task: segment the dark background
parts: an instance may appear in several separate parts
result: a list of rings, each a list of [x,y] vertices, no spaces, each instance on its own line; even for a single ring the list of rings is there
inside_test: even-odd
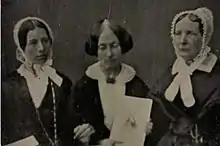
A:
[[[15,57],[15,44],[13,40],[13,27],[16,22],[22,18],[28,16],[35,16],[40,17],[47,21],[54,33],[55,38],[54,47],[55,57],[54,66],[72,79],[73,83],[81,77],[88,65],[95,61],[95,58],[87,56],[84,52],[84,42],[88,34],[92,24],[96,21],[107,16],[110,4],[112,2],[112,9],[111,18],[126,28],[132,34],[135,45],[133,50],[126,54],[123,58],[125,62],[133,66],[136,70],[138,75],[151,87],[156,79],[168,65],[171,65],[174,60],[174,55],[169,32],[172,19],[175,15],[177,13],[183,10],[197,8],[195,7],[205,6],[212,10],[214,17],[214,22],[215,30],[210,45],[215,52],[219,55],[220,41],[220,0],[2,0],[2,11],[1,18],[2,36],[1,40],[2,58],[2,77],[4,78],[6,74],[18,67],[19,63]]]

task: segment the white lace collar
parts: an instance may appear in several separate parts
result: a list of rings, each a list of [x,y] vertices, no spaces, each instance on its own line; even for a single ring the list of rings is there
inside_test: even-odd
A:
[[[123,63],[120,65],[122,66],[121,71],[117,77],[116,78],[116,83],[126,83],[132,80],[136,74],[136,71],[130,66]],[[105,81],[106,79],[105,75],[104,74],[101,70],[100,66],[100,62],[96,62],[98,63],[93,64],[87,68],[86,75],[93,79],[100,80],[101,80]]]

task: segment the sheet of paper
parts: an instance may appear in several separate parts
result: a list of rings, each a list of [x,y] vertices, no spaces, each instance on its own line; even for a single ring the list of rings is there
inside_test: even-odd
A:
[[[119,109],[118,108],[118,113],[114,122],[113,125],[111,132],[110,139],[117,141],[123,142],[122,144],[118,144],[118,146],[143,146],[144,144],[146,133],[145,135],[146,129],[146,124],[150,119],[150,115],[153,101],[150,99],[139,98],[135,97],[126,96],[122,98]]]
[[[15,142],[7,145],[5,146],[37,146],[39,144],[35,137],[33,136],[34,135],[30,136]]]

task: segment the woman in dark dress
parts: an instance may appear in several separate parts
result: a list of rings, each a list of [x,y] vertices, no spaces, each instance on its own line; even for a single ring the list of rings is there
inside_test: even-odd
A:
[[[27,142],[29,138],[30,142],[35,138],[39,145],[46,146],[70,145],[72,143],[68,143],[74,138],[69,136],[68,131],[66,115],[68,108],[68,104],[70,101],[69,95],[72,83],[66,76],[52,68],[52,55],[53,34],[46,22],[39,18],[33,17],[26,17],[18,22],[15,26],[14,31],[14,39],[17,46],[16,55],[17,59],[23,64],[15,71],[9,74],[4,80],[2,84],[2,99],[1,103],[2,107],[1,127],[2,143],[4,145],[10,144],[18,141],[24,145],[32,146],[37,144]],[[75,123],[71,123],[71,125],[77,125],[77,119],[75,119]]]
[[[213,19],[212,12],[206,8],[197,8],[199,9],[181,12],[174,17],[172,24],[171,35],[173,40],[173,44],[177,58],[172,67],[169,67],[167,71],[159,78],[157,83],[151,93],[151,96],[155,96],[161,100],[164,106],[164,110],[166,114],[162,114],[159,117],[156,112],[160,109],[154,111],[153,115],[157,116],[154,122],[154,128],[152,135],[156,136],[158,141],[164,134],[164,136],[158,144],[160,146],[199,145],[216,146],[220,144],[220,100],[220,62],[216,55],[211,52],[211,49],[208,45],[210,39],[213,32]],[[170,119],[166,115],[169,115]]]
[[[121,56],[127,52],[132,49],[133,45],[132,39],[130,35],[125,29],[106,19],[94,24],[89,38],[86,44],[86,53],[92,56],[96,56],[98,58],[98,62],[89,66],[87,70],[85,75],[79,80],[75,86],[74,93],[75,102],[79,112],[83,115],[85,123],[88,123],[94,127],[95,133],[91,135],[90,144],[110,145],[109,146],[116,144],[109,139],[110,134],[115,117],[117,113],[117,104],[120,98],[125,95],[130,96],[134,98],[146,98],[149,90],[145,83],[137,76],[135,70],[130,66],[125,64],[120,61]],[[147,135],[151,132],[152,124],[150,121],[147,125],[147,129],[146,131]]]

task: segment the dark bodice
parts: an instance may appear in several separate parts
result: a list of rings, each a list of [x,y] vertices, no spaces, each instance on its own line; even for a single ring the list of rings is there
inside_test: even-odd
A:
[[[62,134],[63,136],[65,132],[65,122],[61,119],[64,119],[67,111],[67,103],[68,103],[71,86],[72,84],[70,80],[62,74],[58,73],[63,79],[63,83],[60,87],[58,86],[50,80],[48,85],[46,93],[40,107],[36,109],[29,92],[27,84],[25,78],[21,76],[15,71],[10,74],[2,83],[2,121],[2,143],[5,144],[13,142],[29,136],[34,135],[41,145],[42,144],[49,145],[48,138],[45,133],[44,128],[47,132],[50,138],[53,139],[54,131],[53,112],[53,104],[52,89],[51,84],[54,87],[56,103],[57,123],[58,134],[61,141]]]

